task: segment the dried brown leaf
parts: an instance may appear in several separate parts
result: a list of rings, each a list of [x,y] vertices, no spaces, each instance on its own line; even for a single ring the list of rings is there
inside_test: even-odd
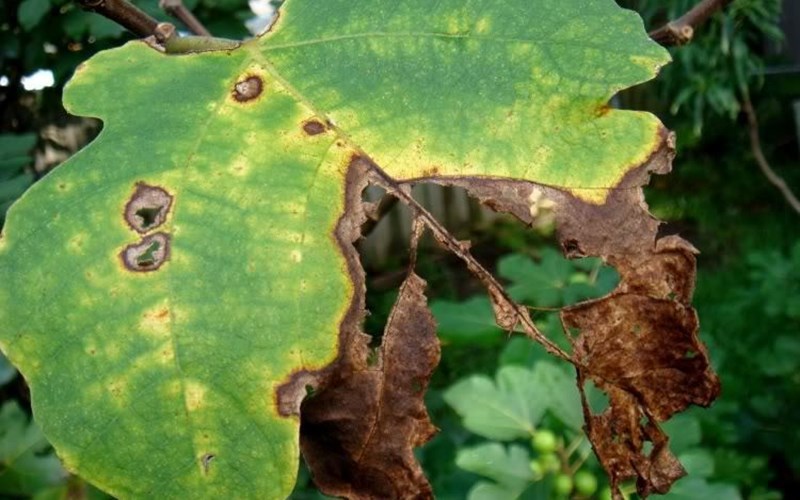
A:
[[[568,257],[599,256],[618,270],[622,281],[613,293],[603,298],[566,308],[561,313],[566,332],[579,332],[571,339],[573,350],[572,362],[578,370],[579,388],[583,394],[585,381],[590,380],[609,395],[610,407],[600,415],[592,415],[584,397],[587,433],[600,460],[610,477],[615,495],[619,495],[618,486],[623,480],[636,479],[638,492],[644,497],[652,492],[663,493],[685,472],[668,447],[668,438],[659,427],[660,423],[692,404],[708,406],[719,394],[719,380],[711,369],[707,353],[697,336],[698,326],[696,314],[690,303],[695,280],[695,248],[677,236],[656,239],[659,222],[647,212],[641,187],[649,181],[650,173],[668,173],[674,153],[674,136],[665,130],[660,145],[646,163],[630,171],[615,188],[609,190],[606,202],[601,205],[587,203],[565,191],[520,181],[468,178],[435,180],[440,183],[464,187],[493,209],[510,213],[528,224],[546,208],[555,214],[561,248]],[[511,319],[503,318],[503,323],[510,324]]]
[[[415,499],[432,497],[432,490],[413,454],[413,447],[426,443],[437,431],[428,418],[423,399],[430,377],[439,361],[440,351],[435,324],[424,295],[425,282],[412,272],[401,287],[398,298],[390,315],[376,362],[370,366],[366,362],[354,364],[344,357],[327,382],[327,388],[304,402],[301,411],[301,449],[318,487],[327,494],[354,499],[381,498]]]

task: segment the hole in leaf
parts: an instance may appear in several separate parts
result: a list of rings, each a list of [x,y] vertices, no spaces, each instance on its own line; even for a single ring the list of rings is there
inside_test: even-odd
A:
[[[140,218],[141,222],[141,226],[145,229],[147,229],[155,223],[159,214],[164,207],[159,206],[157,207],[145,207],[138,210],[135,215]]]
[[[210,453],[205,453],[201,458],[201,463],[203,470],[204,474],[208,474],[208,473],[211,463],[216,457],[215,455]]]
[[[590,410],[593,415],[599,415],[608,409],[610,405],[610,401],[607,395],[590,380],[588,380],[584,385],[584,390]]]
[[[155,264],[156,257],[155,256],[157,252],[161,246],[158,241],[153,241],[145,251],[140,255],[136,257],[136,262],[139,267],[144,268],[149,267]]]
[[[139,243],[127,245],[120,255],[124,265],[129,270],[139,272],[147,272],[156,270],[169,258],[169,236],[165,233],[156,233],[142,239]]]
[[[134,192],[126,205],[124,215],[126,221],[131,228],[140,233],[146,233],[162,225],[165,221],[173,200],[173,197],[163,188],[142,183],[137,183]]]
[[[574,239],[567,239],[562,242],[562,247],[565,254],[570,258],[582,257],[586,255],[581,248],[579,242]]]
[[[314,396],[316,391],[316,390],[312,385],[308,384],[305,387],[306,394],[306,398],[310,398]]]

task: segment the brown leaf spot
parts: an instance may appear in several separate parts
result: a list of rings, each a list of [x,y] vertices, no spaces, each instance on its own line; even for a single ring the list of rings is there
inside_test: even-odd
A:
[[[601,117],[606,115],[611,111],[611,107],[607,104],[600,106],[596,111],[596,115],[597,117]]]
[[[257,98],[262,93],[264,84],[262,79],[259,75],[249,74],[241,78],[234,84],[231,95],[235,101],[242,103],[250,101]]]
[[[307,135],[312,136],[320,134],[326,131],[326,126],[318,120],[313,119],[305,122],[302,126],[303,130]]]
[[[390,315],[381,347],[373,364],[368,364],[365,359],[342,357],[327,387],[303,403],[301,414],[301,448],[318,487],[328,495],[356,498],[432,498],[432,490],[413,454],[413,448],[427,442],[436,431],[429,419],[423,401],[424,392],[440,357],[440,347],[435,332],[435,324],[423,293],[426,282],[412,273],[401,287],[397,301]]]
[[[148,272],[157,270],[169,259],[170,247],[170,235],[160,232],[144,237],[140,242],[126,246],[120,253],[120,257],[124,266],[130,271],[139,272]]]
[[[439,168],[435,166],[430,166],[432,167],[425,168],[422,172],[421,177],[423,178],[436,176],[439,172]]]
[[[163,188],[146,184],[140,182],[135,185],[135,189],[124,209],[124,217],[128,225],[136,231],[143,234],[157,228],[164,223],[173,201],[173,197]]]

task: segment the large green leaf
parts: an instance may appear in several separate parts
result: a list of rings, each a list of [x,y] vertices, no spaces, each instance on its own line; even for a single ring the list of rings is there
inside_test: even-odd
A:
[[[617,90],[650,79],[669,56],[648,39],[636,14],[619,9],[612,0],[406,1],[290,0],[271,34],[232,50],[169,57],[137,42],[97,55],[79,69],[65,93],[65,103],[72,113],[99,117],[106,125],[95,142],[37,184],[13,208],[0,247],[0,346],[30,383],[34,412],[67,467],[117,496],[282,498],[293,489],[298,459],[298,418],[279,412],[276,390],[296,372],[323,368],[336,357],[339,325],[362,291],[352,285],[343,248],[332,234],[345,209],[345,174],[354,155],[367,155],[396,179],[436,176],[487,176],[525,179],[560,187],[591,202],[601,202],[627,171],[645,161],[659,143],[660,123],[649,114],[608,110],[606,103]]]
[[[506,440],[531,437],[547,410],[569,427],[578,430],[582,427],[583,419],[579,396],[573,380],[563,369],[549,361],[539,361],[530,369],[512,365],[502,366],[497,372],[496,383],[487,377],[480,375],[473,375],[456,383],[445,392],[444,399],[463,418],[464,426],[471,431],[491,439]]]
[[[491,442],[459,450],[456,459],[457,465],[461,468],[488,478],[493,479],[494,483],[484,482],[478,483],[469,493],[469,500],[487,500],[516,499],[535,478],[530,466],[530,458],[528,450],[518,445],[511,445],[507,448],[499,443]]]

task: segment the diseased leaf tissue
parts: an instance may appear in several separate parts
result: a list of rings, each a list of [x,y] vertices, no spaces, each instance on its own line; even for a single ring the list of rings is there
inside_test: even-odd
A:
[[[658,425],[690,404],[709,405],[718,391],[690,304],[694,277],[694,249],[679,237],[656,239],[657,222],[647,213],[640,188],[651,174],[669,171],[674,139],[650,114],[608,109],[607,102],[616,91],[652,78],[669,56],[647,38],[637,14],[618,8],[612,0],[404,1],[288,0],[271,32],[236,49],[168,57],[138,41],[97,55],[79,69],[64,95],[72,113],[99,117],[105,124],[99,139],[36,185],[12,208],[0,248],[0,345],[30,383],[36,418],[68,468],[118,497],[286,497],[293,487],[301,447],[320,486],[329,493],[354,498],[431,496],[431,490],[410,451],[434,433],[421,400],[439,353],[421,279],[411,271],[399,294],[376,363],[368,363],[367,338],[359,331],[364,312],[364,277],[354,247],[364,215],[360,192],[370,182],[379,184],[413,207],[418,230],[427,229],[486,283],[501,325],[541,339],[526,314],[406,192],[407,183],[423,181],[463,186],[490,205],[530,222],[544,205],[555,207],[562,247],[568,256],[598,255],[617,268],[622,282],[608,297],[567,308],[561,318],[572,342],[571,362],[576,366],[580,388],[589,380],[608,394],[611,406],[597,416],[585,405],[586,430],[613,484],[635,477],[640,493],[663,492],[683,473]],[[310,386],[316,394],[301,405]]]

